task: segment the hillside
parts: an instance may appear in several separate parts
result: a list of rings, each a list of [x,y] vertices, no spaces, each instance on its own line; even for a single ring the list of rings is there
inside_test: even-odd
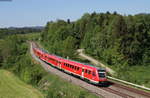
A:
[[[37,90],[31,86],[28,85],[23,82],[17,77],[12,73],[8,71],[4,70],[0,70],[0,79],[1,77],[0,82],[0,98],[44,98],[44,96]]]
[[[150,72],[144,71],[150,67],[150,23],[150,14],[141,14],[124,16],[119,14],[116,12],[112,13],[108,12],[104,13],[98,13],[94,12],[90,14],[89,13],[85,13],[81,18],[76,21],[72,22],[68,19],[67,21],[61,20],[47,22],[47,24],[44,30],[41,34],[40,40],[44,47],[51,53],[62,56],[66,58],[68,57],[72,59],[78,59],[76,51],[78,49],[85,49],[86,54],[87,54],[101,61],[110,67],[117,71],[118,75],[117,77],[128,81],[142,85],[146,85],[150,86],[150,82],[148,81],[150,77],[145,74],[150,73]],[[138,78],[142,78],[142,80],[140,79]],[[145,76],[143,77],[140,76]]]

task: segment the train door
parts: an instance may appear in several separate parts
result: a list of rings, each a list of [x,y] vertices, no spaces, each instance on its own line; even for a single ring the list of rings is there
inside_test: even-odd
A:
[[[86,78],[90,78],[89,75],[90,77],[89,73],[89,70],[88,69],[84,69],[84,77]]]
[[[58,61],[58,66],[61,70],[61,62]]]
[[[84,68],[82,68],[82,78],[84,78]]]
[[[96,73],[93,69],[92,74],[92,78],[94,81],[96,77]]]

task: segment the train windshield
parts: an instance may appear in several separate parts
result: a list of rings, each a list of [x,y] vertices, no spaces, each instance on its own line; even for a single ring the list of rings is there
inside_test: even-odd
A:
[[[103,72],[104,73],[100,72],[98,73],[100,78],[105,78],[105,73]]]
[[[104,69],[102,70],[98,70],[99,77],[101,78],[105,78],[105,70]]]

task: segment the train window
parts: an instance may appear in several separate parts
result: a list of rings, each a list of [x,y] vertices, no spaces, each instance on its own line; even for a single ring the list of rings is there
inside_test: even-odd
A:
[[[85,73],[87,73],[87,70],[85,70]]]
[[[79,70],[79,67],[77,67],[77,70]]]
[[[95,72],[92,72],[92,75],[95,76],[96,76]]]
[[[74,66],[72,64],[72,69],[74,69]]]
[[[76,70],[76,66],[74,66],[75,71]]]
[[[89,69],[88,74],[91,74],[91,71]]]
[[[87,73],[89,73],[89,70],[87,70]]]
[[[77,66],[75,66],[75,70],[77,70]]]

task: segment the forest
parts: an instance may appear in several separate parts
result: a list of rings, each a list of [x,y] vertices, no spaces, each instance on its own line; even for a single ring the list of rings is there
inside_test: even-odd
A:
[[[108,12],[104,13],[98,13],[95,12],[91,13],[85,13],[81,18],[76,21],[72,21],[69,19],[65,20],[49,21],[42,32],[40,37],[40,41],[49,52],[66,58],[67,57],[74,59],[77,57],[76,50],[81,48],[85,49],[85,53],[103,62],[118,72],[118,77],[125,80],[133,82],[138,84],[142,84],[150,86],[150,82],[147,80],[150,80],[150,77],[149,77],[145,75],[149,73],[148,68],[150,68],[150,14],[143,13],[134,15],[123,15],[119,14],[116,12],[112,13]]]

